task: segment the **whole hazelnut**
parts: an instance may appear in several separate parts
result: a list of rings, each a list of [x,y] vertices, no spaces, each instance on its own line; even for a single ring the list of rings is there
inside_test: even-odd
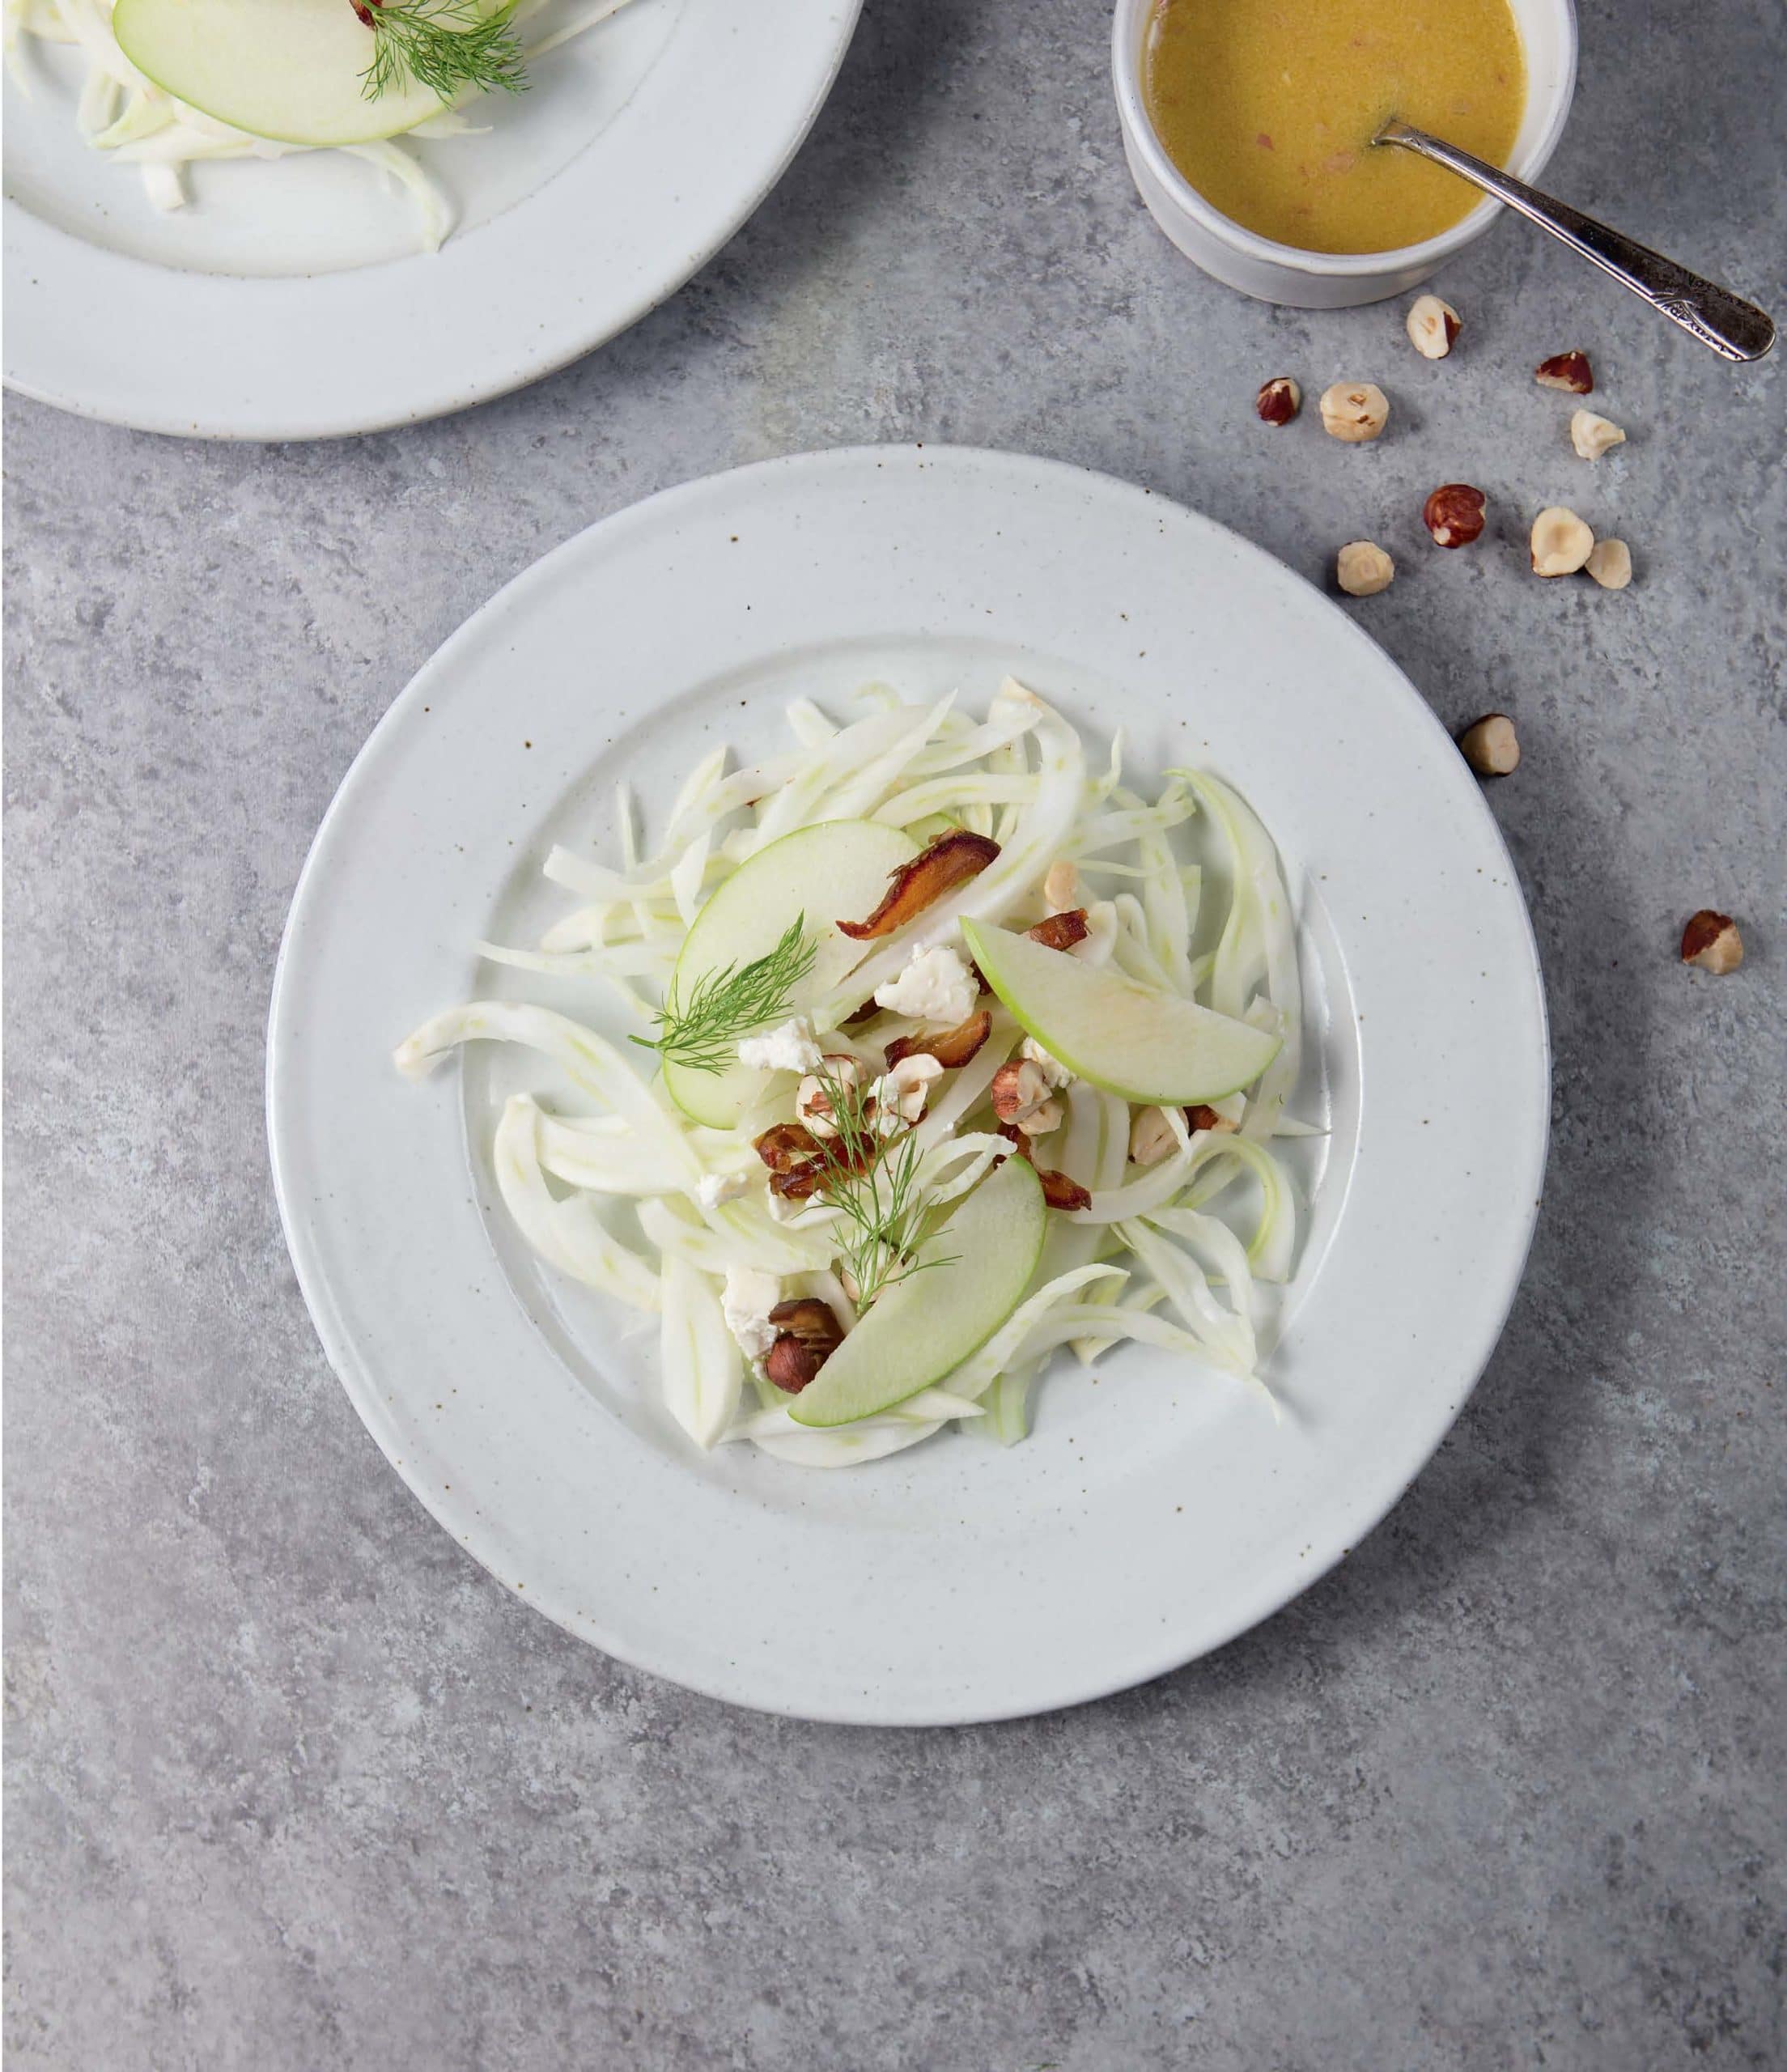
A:
[[[1531,565],[1534,573],[1548,578],[1573,574],[1585,567],[1595,544],[1592,530],[1581,517],[1564,507],[1551,507],[1541,512],[1534,520],[1530,535]]]
[[[1387,588],[1394,579],[1395,565],[1389,554],[1373,542],[1362,541],[1348,543],[1339,549],[1336,562],[1336,580],[1339,588],[1348,595],[1362,597],[1377,594]]]
[[[1505,714],[1494,713],[1484,715],[1467,727],[1458,737],[1458,745],[1469,766],[1479,775],[1488,777],[1506,775],[1518,766],[1521,752],[1513,721]]]
[[[1576,394],[1588,394],[1594,388],[1593,373],[1587,356],[1579,350],[1572,350],[1544,359],[1535,369],[1534,380],[1539,385]]]
[[[1632,559],[1627,543],[1615,537],[1598,540],[1585,565],[1585,571],[1602,588],[1620,591],[1629,585],[1632,577]]]
[[[1324,430],[1331,435],[1348,444],[1375,440],[1385,429],[1390,406],[1382,390],[1372,383],[1335,383],[1323,393],[1318,405]]]
[[[1436,295],[1424,293],[1417,297],[1407,315],[1406,328],[1410,341],[1422,355],[1433,360],[1446,357],[1458,336],[1462,324],[1458,312]]]
[[[1457,548],[1476,541],[1484,529],[1487,500],[1483,491],[1467,484],[1454,483],[1441,486],[1429,495],[1423,508],[1423,520],[1436,543],[1444,548]]]
[[[1260,386],[1256,399],[1255,413],[1262,422],[1271,427],[1281,427],[1297,417],[1301,407],[1301,393],[1298,384],[1288,376],[1271,378]]]
[[[1622,429],[1607,418],[1580,407],[1572,414],[1569,427],[1571,443],[1577,456],[1585,460],[1597,460],[1615,446],[1625,442],[1627,435]]]
[[[1681,960],[1720,976],[1735,970],[1742,962],[1743,947],[1737,925],[1730,916],[1710,910],[1700,910],[1691,917],[1684,928],[1680,947]]]

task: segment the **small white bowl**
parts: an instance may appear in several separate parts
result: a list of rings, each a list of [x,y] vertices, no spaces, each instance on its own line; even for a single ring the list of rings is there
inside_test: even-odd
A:
[[[1216,278],[1248,295],[1274,303],[1314,309],[1347,307],[1386,299],[1416,287],[1488,227],[1502,205],[1486,198],[1453,227],[1418,244],[1364,255],[1311,253],[1259,236],[1220,213],[1191,186],[1172,162],[1149,122],[1142,92],[1142,54],[1147,23],[1158,0],[1117,0],[1113,38],[1114,79],[1126,155],[1139,191],[1157,223],[1181,251]],[[1560,139],[1571,105],[1576,77],[1577,38],[1574,0],[1510,0],[1527,69],[1527,100],[1508,169],[1522,180],[1536,180]]]

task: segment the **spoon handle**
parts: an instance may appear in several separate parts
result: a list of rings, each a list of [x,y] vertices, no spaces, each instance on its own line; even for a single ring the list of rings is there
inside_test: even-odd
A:
[[[1751,363],[1770,352],[1776,341],[1776,325],[1764,311],[1624,235],[1526,185],[1469,153],[1398,120],[1392,120],[1377,134],[1376,142],[1403,147],[1448,168],[1499,199],[1595,264],[1698,340],[1728,360]]]

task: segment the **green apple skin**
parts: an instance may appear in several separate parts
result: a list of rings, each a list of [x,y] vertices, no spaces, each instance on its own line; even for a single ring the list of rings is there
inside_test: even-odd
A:
[[[955,1208],[949,1221],[927,1241],[919,1256],[935,1261],[886,1288],[809,1386],[790,1402],[790,1414],[796,1423],[821,1428],[843,1424],[887,1409],[944,1380],[982,1346],[1010,1315],[1027,1290],[1046,1234],[1047,1212],[1040,1184],[1027,1161],[1009,1156]]]
[[[325,147],[376,142],[405,133],[443,109],[439,96],[411,80],[372,100],[366,96],[362,77],[373,58],[374,37],[346,0],[116,0],[112,29],[127,58],[151,81],[182,102],[248,134],[299,146]]]
[[[836,919],[856,919],[872,911],[885,891],[889,876],[917,854],[916,844],[905,831],[870,821],[842,820],[821,823],[768,843],[723,882],[698,913],[679,954],[671,982],[670,996],[686,1000],[702,976],[731,964],[741,966],[771,952],[796,916],[804,916],[807,935],[817,943],[813,968],[790,1000],[787,1013],[797,1016],[831,992],[876,945],[855,942],[836,929]],[[736,1065],[724,1073],[701,1072],[667,1060],[664,1070],[665,1087],[681,1109],[698,1123],[732,1128],[770,1081],[771,1075]]]
[[[1095,966],[989,923],[964,920],[963,939],[990,987],[1030,1036],[1076,1076],[1138,1105],[1181,1106],[1208,1102],[1241,1090],[1257,1079],[1280,1048],[1280,1038],[1187,1000],[1144,987],[1110,966]]]

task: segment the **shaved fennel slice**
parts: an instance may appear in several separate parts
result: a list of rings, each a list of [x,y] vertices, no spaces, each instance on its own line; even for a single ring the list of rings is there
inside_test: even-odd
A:
[[[483,1001],[447,1010],[422,1025],[393,1055],[397,1068],[406,1078],[420,1079],[452,1047],[474,1039],[511,1042],[538,1051],[557,1064],[581,1093],[626,1119],[642,1137],[660,1147],[677,1170],[698,1178],[698,1168],[686,1139],[618,1051],[594,1031],[550,1009],[521,1003]]]
[[[538,1155],[545,1170],[569,1186],[591,1191],[630,1196],[653,1196],[682,1191],[684,1181],[652,1144],[643,1141],[623,1124],[619,1132],[595,1132],[541,1110],[537,1133]]]
[[[1052,1309],[1089,1283],[1114,1276],[1120,1283],[1128,1277],[1125,1270],[1113,1265],[1087,1265],[1061,1275],[1026,1298],[977,1352],[949,1376],[944,1385],[950,1394],[972,1401],[979,1399],[1009,1365],[1040,1320]]]
[[[1262,1211],[1246,1250],[1254,1276],[1263,1281],[1280,1284],[1289,1278],[1296,1246],[1297,1216],[1295,1193],[1282,1167],[1267,1149],[1246,1136],[1230,1134],[1203,1140],[1217,1156],[1209,1159],[1194,1183],[1188,1185],[1178,1206],[1193,1210],[1219,1193],[1236,1175],[1220,1170],[1220,1161],[1229,1158],[1254,1174],[1261,1187]]]
[[[822,1270],[829,1266],[835,1248],[827,1227],[810,1233],[775,1223],[764,1211],[743,1202],[727,1204],[698,1221],[667,1198],[657,1197],[639,1202],[639,1223],[646,1237],[667,1255],[673,1252],[707,1272],[722,1276],[732,1267],[748,1267],[779,1276]]]
[[[1257,1351],[1250,1318],[1217,1303],[1202,1267],[1186,1250],[1142,1220],[1119,1225],[1118,1235],[1165,1292],[1167,1298],[1189,1331],[1199,1341],[1209,1357],[1246,1379],[1254,1377]],[[1239,1293],[1244,1301],[1252,1284],[1243,1263]]]
[[[536,1149],[538,1109],[530,1096],[517,1094],[507,1103],[495,1138],[493,1159],[498,1184],[508,1211],[525,1239],[544,1259],[571,1278],[642,1310],[656,1310],[660,1305],[660,1279],[644,1262],[605,1230],[584,1196],[555,1201],[545,1183]]]
[[[660,1353],[664,1400],[673,1416],[698,1446],[708,1450],[726,1434],[736,1412],[742,1386],[743,1364],[741,1352],[726,1325],[720,1302],[708,1277],[679,1255],[667,1253],[663,1263]]]
[[[1009,678],[995,699],[1034,711],[1034,733],[1040,760],[1036,797],[1022,812],[1015,835],[990,867],[943,897],[854,970],[848,983],[816,1012],[816,1021],[834,1026],[862,1000],[898,974],[915,949],[954,939],[964,917],[1000,921],[1029,893],[1059,854],[1078,806],[1084,773],[1083,752],[1077,734],[1052,707]]]

